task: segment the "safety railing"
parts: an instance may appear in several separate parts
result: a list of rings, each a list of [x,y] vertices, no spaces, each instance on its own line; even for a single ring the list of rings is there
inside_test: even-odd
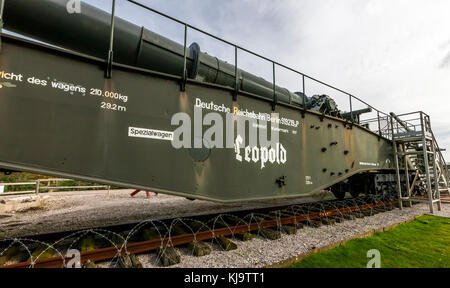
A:
[[[443,150],[440,148],[437,142],[433,132],[431,130],[431,135],[436,146],[437,160],[441,170],[443,174],[443,176],[446,180],[447,184],[450,184],[450,175],[449,166],[450,166],[445,160],[442,153]]]
[[[403,138],[420,137],[424,136],[431,137],[432,130],[431,129],[430,117],[425,112],[420,111],[408,113],[397,115],[392,114],[392,126],[393,132],[395,137],[399,139]]]
[[[51,186],[50,183],[57,183],[61,182],[74,181],[70,179],[62,179],[58,178],[56,179],[39,179],[35,181],[24,182],[6,183],[0,183],[0,196],[7,196],[14,195],[29,194],[33,193],[38,194],[43,191],[47,193],[52,192],[61,192],[67,189],[77,190],[82,189],[104,189],[110,191],[111,186],[105,185],[84,185],[62,186]],[[9,186],[34,186],[34,190],[22,190],[18,191],[4,192],[5,187]],[[48,185],[40,185],[43,183],[48,183]]]
[[[392,131],[390,123],[391,123],[391,116],[387,115],[380,116],[379,113],[376,118],[372,118],[361,121],[360,120],[360,125],[369,129],[378,134],[382,137],[389,139],[392,139]],[[375,129],[370,129],[370,127],[378,127]]]

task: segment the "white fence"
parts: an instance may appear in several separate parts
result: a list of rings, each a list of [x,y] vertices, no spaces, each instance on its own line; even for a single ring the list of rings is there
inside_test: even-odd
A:
[[[109,194],[111,187],[106,185],[96,185],[74,186],[50,186],[50,184],[43,186],[42,183],[58,182],[69,181],[74,181],[71,179],[63,179],[58,178],[54,179],[39,179],[35,181],[29,182],[4,183],[0,183],[0,196],[28,194],[34,193],[38,195],[41,190],[52,190],[47,192],[62,192],[57,190],[66,189],[93,189],[95,188],[102,189],[100,188],[107,189]],[[34,185],[36,189],[27,191],[22,191],[4,192],[6,186],[22,186],[24,185]]]

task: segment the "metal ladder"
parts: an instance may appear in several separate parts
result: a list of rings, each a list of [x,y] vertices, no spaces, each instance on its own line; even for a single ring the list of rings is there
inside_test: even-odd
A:
[[[430,212],[434,213],[434,204],[437,204],[438,211],[441,211],[441,192],[449,193],[450,174],[447,166],[431,128],[430,117],[426,114],[422,112],[415,112],[397,116],[391,112],[391,125],[394,154],[394,158],[396,170],[396,178],[400,209],[403,209],[404,201],[410,205],[414,202],[429,202]],[[412,195],[414,189],[416,185],[421,186],[428,196],[427,198],[416,197]],[[404,171],[406,186],[406,193],[403,193],[402,188],[401,179],[402,169]],[[415,177],[413,183],[410,185],[409,176],[411,170],[415,170]],[[401,120],[399,116],[418,117],[405,121]],[[400,160],[403,160],[402,166]]]

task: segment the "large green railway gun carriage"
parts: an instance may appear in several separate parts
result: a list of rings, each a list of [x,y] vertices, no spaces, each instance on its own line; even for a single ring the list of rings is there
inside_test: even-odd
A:
[[[333,100],[325,96],[308,97],[300,92],[294,93],[202,52],[199,44],[181,45],[118,17],[114,18],[114,33],[110,33],[112,15],[82,2],[80,14],[67,14],[65,0],[14,0],[4,2],[4,29],[35,39],[39,42],[2,34],[0,58],[0,164],[3,169],[41,173],[200,199],[224,202],[310,197],[330,187],[352,186],[354,191],[375,192],[372,186],[376,174],[391,174],[394,168],[393,145],[381,132],[374,132],[359,123],[359,115],[372,109],[344,113],[338,110]],[[251,147],[247,141],[238,142],[241,138],[249,139],[250,126],[242,136],[235,128],[231,142],[234,146],[226,148],[197,147],[176,149],[172,144],[173,132],[180,126],[173,124],[173,116],[181,112],[193,119],[199,116],[197,107],[201,107],[202,118],[214,111],[224,119],[233,115],[233,124],[263,115],[279,125],[279,144],[267,147],[260,142]],[[211,125],[198,127],[193,124],[190,128],[193,137],[207,134]],[[334,193],[340,198],[342,190],[338,189]],[[113,62],[105,64],[108,54]],[[226,124],[220,129],[226,134]]]

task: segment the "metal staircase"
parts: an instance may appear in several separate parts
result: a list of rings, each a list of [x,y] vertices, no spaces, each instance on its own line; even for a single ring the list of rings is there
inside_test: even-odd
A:
[[[430,117],[423,112],[415,112],[407,114],[399,115],[391,114],[391,129],[394,149],[396,172],[397,188],[398,192],[400,209],[402,209],[405,202],[410,205],[414,202],[425,202],[429,203],[431,213],[434,213],[434,204],[436,204],[439,211],[441,210],[441,193],[449,194],[450,175],[448,168],[431,128]],[[412,172],[415,175],[413,180],[410,184],[410,176]],[[419,192],[423,192],[427,196],[421,196]],[[406,185],[402,184],[402,175]],[[399,117],[406,118],[407,116],[408,120],[403,120]]]

